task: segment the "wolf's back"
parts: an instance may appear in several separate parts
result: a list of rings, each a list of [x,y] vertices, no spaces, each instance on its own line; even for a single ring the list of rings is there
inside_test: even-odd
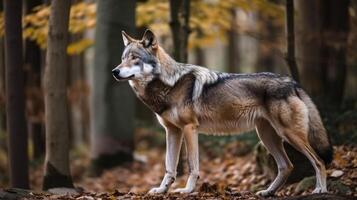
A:
[[[312,147],[323,161],[327,164],[331,163],[333,158],[333,149],[331,144],[330,139],[325,129],[319,113],[315,105],[305,91],[298,87],[297,91],[299,95],[302,100],[306,105],[308,109],[309,115],[308,113],[309,119],[309,129],[308,138],[309,142]]]

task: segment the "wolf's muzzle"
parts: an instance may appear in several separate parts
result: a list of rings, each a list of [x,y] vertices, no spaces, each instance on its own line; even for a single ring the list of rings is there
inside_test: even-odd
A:
[[[118,69],[114,69],[112,70],[112,74],[116,79],[120,80],[118,79],[121,79],[120,75],[118,74],[120,74],[120,70]]]

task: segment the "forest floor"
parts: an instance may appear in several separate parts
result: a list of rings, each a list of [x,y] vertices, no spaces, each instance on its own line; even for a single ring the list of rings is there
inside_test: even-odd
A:
[[[243,145],[238,142],[235,142],[224,146],[221,151],[221,155],[215,155],[207,153],[207,149],[201,149],[202,155],[200,159],[200,178],[195,192],[191,194],[180,194],[170,193],[162,195],[150,195],[146,193],[150,188],[159,185],[161,179],[164,174],[164,151],[162,147],[153,147],[137,153],[135,161],[106,171],[99,177],[89,177],[86,173],[89,163],[88,156],[77,156],[71,159],[71,167],[73,179],[76,187],[78,188],[79,194],[73,195],[51,195],[47,193],[37,192],[32,192],[29,197],[28,195],[23,199],[72,199],[80,200],[103,199],[265,199],[253,194],[258,190],[266,188],[270,182],[266,176],[260,173],[256,166],[256,161],[252,152],[246,153],[242,156],[238,156],[231,150]],[[328,180],[341,185],[341,190],[330,190],[330,195],[324,196],[322,199],[357,199],[357,146],[345,145],[335,147],[334,162],[327,168]],[[297,183],[284,186],[275,196],[267,199],[321,199],[321,197],[316,195],[304,196],[310,194],[313,189],[313,181],[306,189],[302,189],[301,183]],[[31,187],[36,191],[40,191],[42,183],[42,166],[31,167]],[[187,175],[179,176],[171,188],[184,187]]]

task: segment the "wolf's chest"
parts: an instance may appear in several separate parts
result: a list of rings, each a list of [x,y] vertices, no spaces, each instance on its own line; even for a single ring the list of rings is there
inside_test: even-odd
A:
[[[191,73],[187,73],[177,80],[174,85],[169,85],[168,83],[164,82],[158,77],[146,82],[131,82],[130,84],[134,90],[140,100],[141,99],[151,110],[160,115],[165,111],[171,109],[173,105],[188,105],[192,100],[193,87],[195,82],[195,76]]]
[[[130,84],[139,99],[145,104],[154,112],[158,114],[162,113],[166,110],[170,108],[170,101],[169,94],[172,88],[166,85],[161,81],[157,79],[155,79],[145,84],[147,85]]]

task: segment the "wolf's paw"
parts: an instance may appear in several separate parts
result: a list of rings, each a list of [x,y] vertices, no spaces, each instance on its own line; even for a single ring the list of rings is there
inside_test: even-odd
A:
[[[257,192],[256,191],[256,195],[260,196],[265,197],[273,196],[274,195],[274,191],[270,190],[262,190]]]
[[[313,194],[320,193],[327,193],[327,189],[325,189],[327,188],[323,189],[319,187],[316,187],[312,192]]]
[[[147,193],[152,194],[156,194],[165,193],[166,192],[168,188],[164,187],[156,187],[154,188],[153,188]]]
[[[189,193],[193,192],[194,188],[178,188],[174,190],[173,189],[173,193]]]

